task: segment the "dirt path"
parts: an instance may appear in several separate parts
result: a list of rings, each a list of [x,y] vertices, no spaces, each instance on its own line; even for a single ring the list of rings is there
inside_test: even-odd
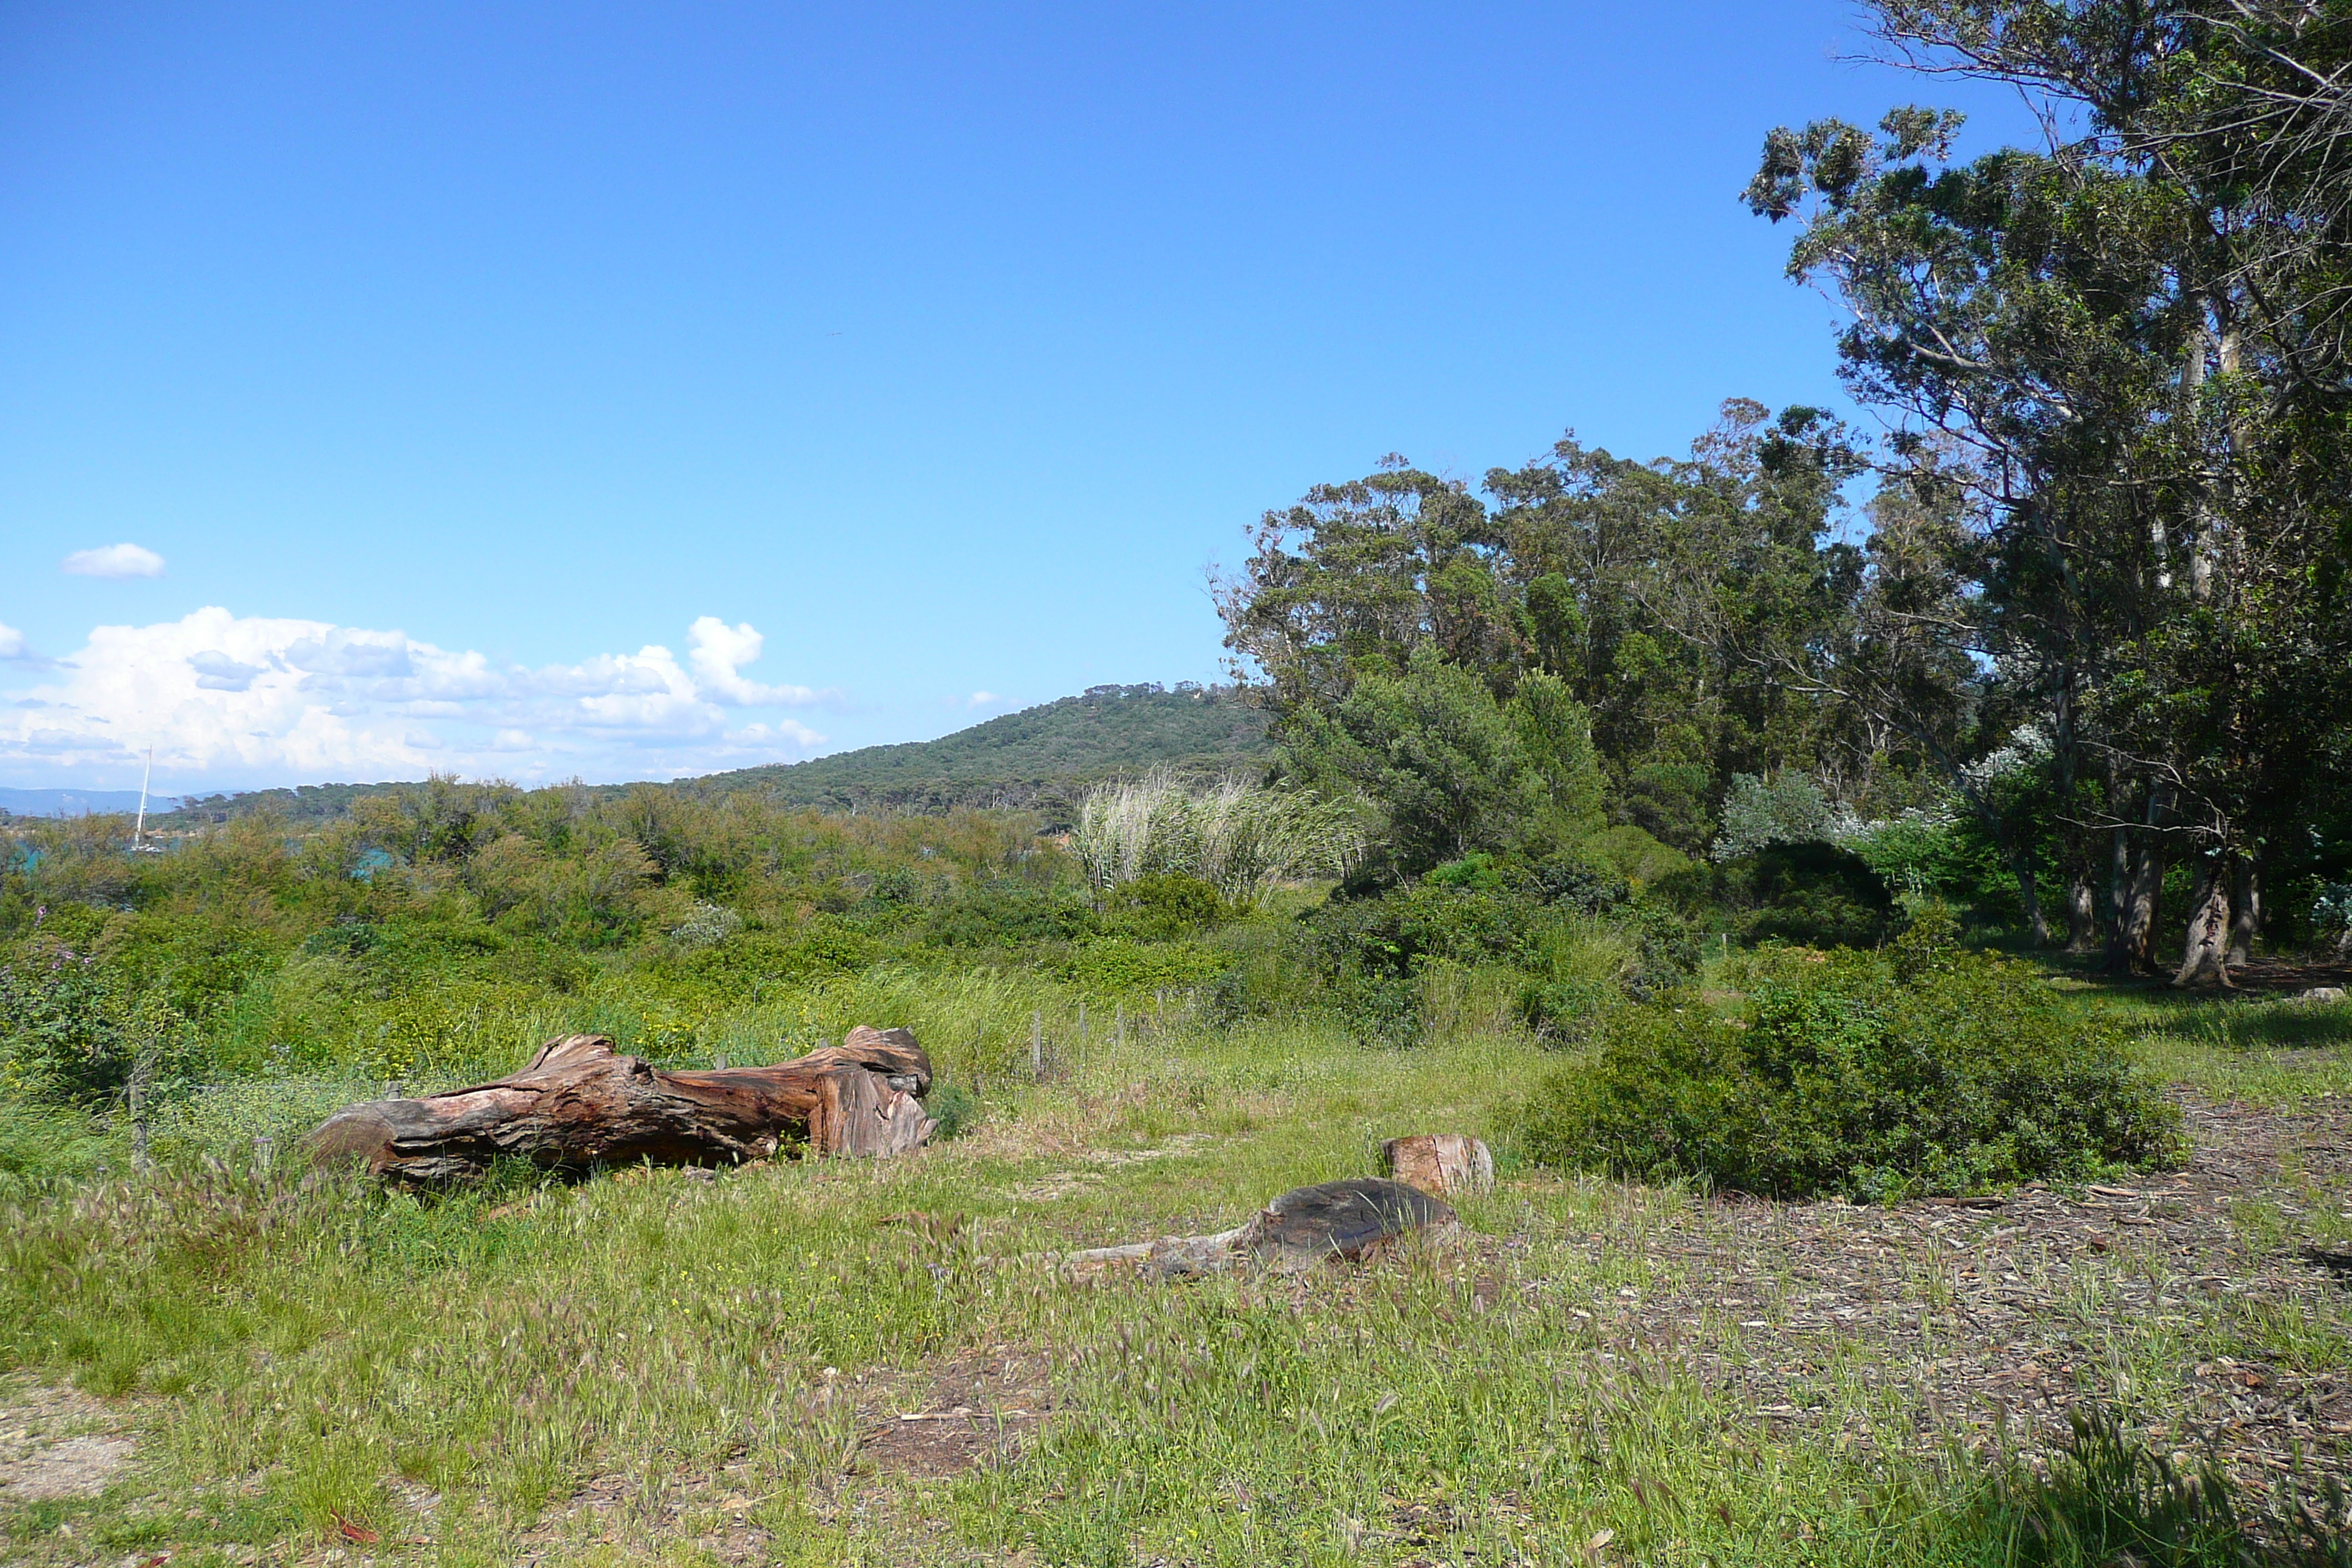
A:
[[[0,1501],[25,1503],[95,1497],[104,1492],[134,1455],[135,1441],[121,1431],[121,1415],[99,1401],[77,1391],[21,1383],[0,1389]]]
[[[1643,1293],[1607,1293],[1561,1282],[1623,1352],[1675,1361],[1777,1425],[1816,1425],[1835,1408],[1857,1441],[1875,1447],[1938,1438],[1958,1426],[2030,1441],[2063,1433],[2068,1411],[2126,1389],[2130,1421],[2163,1447],[2214,1454],[2253,1486],[2296,1464],[2352,1475],[2352,1380],[2338,1320],[2351,1276],[2310,1258],[2300,1240],[2352,1199],[2352,1103],[2326,1100],[2296,1111],[2183,1100],[2197,1149],[2186,1171],[2069,1195],[2036,1187],[1988,1205],[1916,1203],[1887,1208],[1717,1200],[1667,1225],[1597,1230],[1580,1237],[1593,1261],[1633,1251],[1671,1286]],[[1911,1428],[1894,1432],[1854,1410],[1873,1405]],[[1885,1399],[1836,1398],[1858,1387]]]

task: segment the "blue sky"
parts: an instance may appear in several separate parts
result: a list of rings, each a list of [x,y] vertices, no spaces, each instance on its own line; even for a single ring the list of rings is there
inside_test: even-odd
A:
[[[1838,60],[1865,45],[1842,4],[1020,6],[631,5],[133,5],[16,0],[0,14],[0,784],[132,786],[148,744],[165,792],[455,772],[533,779],[661,777],[931,734],[1097,682],[1215,679],[1221,652],[1202,568],[1237,560],[1256,513],[1391,452],[1467,477],[1538,454],[1566,428],[1623,454],[1680,451],[1725,396],[1833,401],[1831,305],[1783,279],[1787,239],[1735,200],[1772,125],[1925,100],[1970,109],[1976,144],[2032,135],[2013,98]]]

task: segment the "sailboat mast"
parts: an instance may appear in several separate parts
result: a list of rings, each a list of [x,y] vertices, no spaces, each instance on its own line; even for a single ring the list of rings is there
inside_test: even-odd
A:
[[[132,847],[135,852],[141,848],[143,837],[143,824],[145,812],[147,808],[149,785],[152,781],[152,744],[147,754],[145,772],[142,776],[142,795],[134,833],[134,842]]]

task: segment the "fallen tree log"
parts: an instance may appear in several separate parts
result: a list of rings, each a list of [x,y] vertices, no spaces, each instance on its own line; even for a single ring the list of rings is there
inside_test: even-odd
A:
[[[478,1178],[499,1157],[519,1157],[547,1169],[574,1173],[646,1161],[664,1165],[727,1165],[772,1156],[791,1142],[803,1142],[812,1155],[876,1156],[898,1153],[924,1143],[938,1127],[920,1102],[931,1084],[931,1065],[909,1031],[860,1026],[838,1046],[772,1066],[702,1071],[668,1071],[617,1052],[605,1036],[575,1035],[550,1040],[521,1070],[499,1081],[410,1099],[391,1099],[348,1106],[311,1133],[308,1145],[317,1162],[359,1159],[375,1175],[415,1184]]]
[[[1458,1223],[1450,1205],[1412,1187],[1380,1178],[1352,1178],[1298,1188],[1281,1194],[1244,1226],[1207,1236],[1161,1238],[1062,1255],[1057,1261],[1064,1270],[1081,1279],[1121,1268],[1155,1279],[1195,1278],[1251,1267],[1294,1274],[1331,1260],[1358,1261],[1373,1255],[1416,1230],[1446,1231]]]

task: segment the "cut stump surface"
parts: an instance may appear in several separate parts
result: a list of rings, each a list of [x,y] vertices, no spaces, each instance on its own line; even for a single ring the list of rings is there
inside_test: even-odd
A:
[[[1482,1194],[1491,1189],[1495,1179],[1492,1154],[1481,1140],[1461,1134],[1444,1133],[1418,1135],[1387,1140],[1382,1146],[1383,1161],[1394,1180],[1430,1194],[1444,1197],[1460,1194]]]

